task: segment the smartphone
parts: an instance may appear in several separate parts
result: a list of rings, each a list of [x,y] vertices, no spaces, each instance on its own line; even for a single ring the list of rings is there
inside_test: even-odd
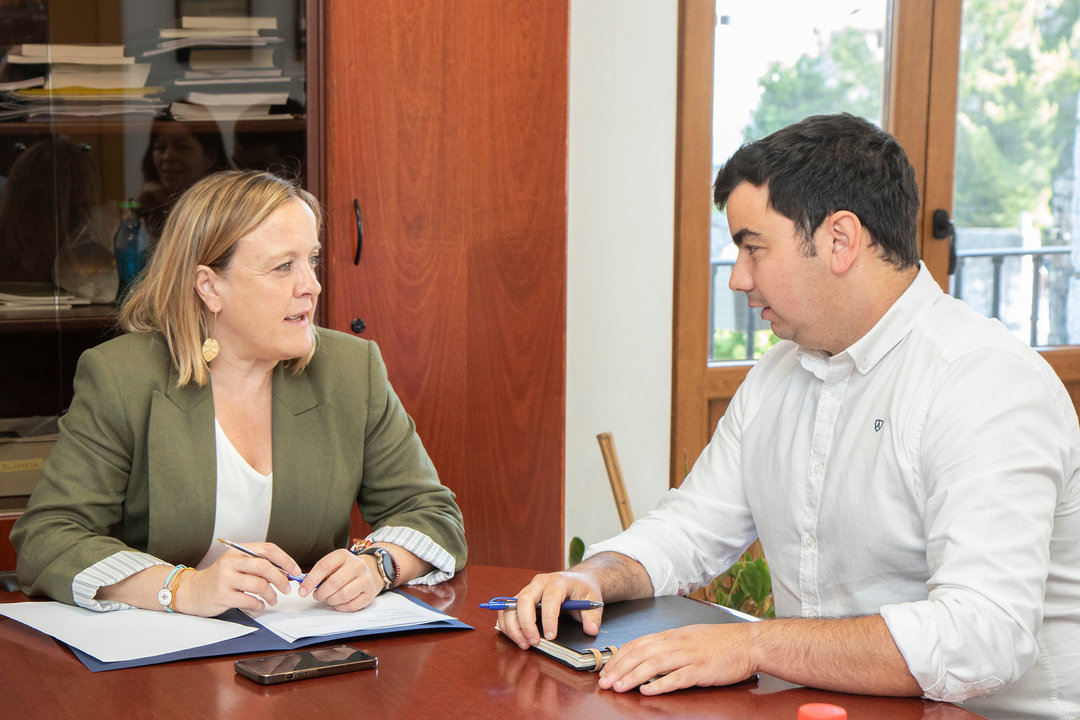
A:
[[[318,649],[292,652],[235,661],[235,669],[237,673],[259,684],[267,685],[314,677],[325,676],[360,670],[377,668],[377,657],[346,644]]]

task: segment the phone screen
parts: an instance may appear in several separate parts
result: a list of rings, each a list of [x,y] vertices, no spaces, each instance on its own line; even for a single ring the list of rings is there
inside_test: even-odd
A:
[[[317,677],[377,667],[377,657],[347,645],[340,645],[330,647],[304,651],[299,651],[235,661],[235,668],[237,673],[260,684],[273,684],[312,677]]]

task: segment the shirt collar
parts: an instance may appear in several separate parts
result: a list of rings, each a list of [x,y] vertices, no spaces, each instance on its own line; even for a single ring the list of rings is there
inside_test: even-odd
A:
[[[865,375],[898,344],[907,336],[919,316],[941,297],[942,291],[924,264],[920,261],[920,269],[915,279],[872,328],[861,338],[840,354],[830,358],[823,352],[802,348],[798,349],[798,357],[803,367],[823,379],[831,364],[851,365],[861,374]]]

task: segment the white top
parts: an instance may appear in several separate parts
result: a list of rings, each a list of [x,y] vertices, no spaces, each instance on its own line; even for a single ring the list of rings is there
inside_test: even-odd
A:
[[[942,292],[924,266],[915,281],[874,328],[846,351],[831,358],[784,341],[768,352],[749,373],[689,476],[652,511],[617,537],[589,548],[589,554],[611,550],[639,560],[648,572],[657,595],[687,592],[704,584],[731,565],[756,537],[760,537],[771,571],[778,616],[841,617],[880,613],[926,697],[954,702],[998,692],[963,705],[990,718],[1080,718],[1080,428],[1069,396],[1045,360],[1005,330]]]
[[[272,473],[265,475],[255,470],[235,448],[215,418],[215,428],[217,472],[214,539],[205,555],[195,569],[206,569],[229,548],[215,539],[222,538],[241,544],[256,542],[265,542],[269,525],[272,496]]]

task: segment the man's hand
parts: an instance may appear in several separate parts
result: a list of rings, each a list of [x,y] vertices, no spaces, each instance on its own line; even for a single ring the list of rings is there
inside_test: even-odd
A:
[[[747,624],[733,624],[688,626],[641,637],[622,646],[605,665],[599,676],[600,688],[624,692],[640,686],[641,694],[654,695],[688,687],[726,685],[744,680],[757,672],[753,660],[753,643]]]
[[[841,619],[775,619],[747,623],[690,626],[645,636],[622,646],[600,672],[599,687],[622,692],[639,687],[642,694],[654,695],[692,686],[733,684],[761,671],[795,684],[836,691],[889,696],[919,696],[923,692],[909,670],[879,614]]]
[[[538,643],[541,635],[537,625],[536,605],[541,605],[540,619],[545,639],[552,639],[557,635],[561,602],[565,600],[593,600],[611,602],[652,596],[653,592],[651,582],[643,566],[629,557],[618,553],[604,552],[591,557],[566,571],[538,575],[516,595],[518,602],[516,611],[500,611],[498,628],[521,648],[526,649]],[[603,609],[582,611],[571,611],[571,616],[582,624],[586,633],[596,635],[599,631]]]
[[[536,605],[541,605],[541,622],[545,638],[552,639],[556,636],[561,603],[566,599],[603,601],[601,590],[595,579],[587,573],[568,571],[536,575],[529,584],[517,594],[517,609],[500,611],[498,619],[499,629],[521,648],[527,649],[540,641],[540,633],[537,627]],[[598,633],[603,609],[583,611],[571,611],[574,619],[582,623],[586,633],[594,636]]]

